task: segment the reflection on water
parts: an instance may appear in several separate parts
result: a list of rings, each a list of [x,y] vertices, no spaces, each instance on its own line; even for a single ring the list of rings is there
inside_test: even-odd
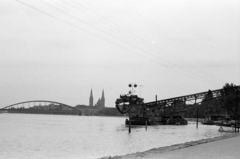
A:
[[[92,159],[112,155],[110,156],[121,155],[148,150],[152,148],[165,146],[208,138],[222,135],[224,134],[218,132],[219,127],[215,126],[199,125],[197,130],[195,122],[190,122],[189,125],[179,126],[162,125],[154,126],[148,126],[146,131],[144,126],[134,126],[132,129],[131,134],[128,133],[128,127],[124,126],[125,118],[121,117],[74,116],[58,115],[40,115],[18,114],[0,114],[0,125],[1,129],[0,136],[0,147],[1,149],[0,158],[17,158],[21,159],[32,158],[78,158]]]

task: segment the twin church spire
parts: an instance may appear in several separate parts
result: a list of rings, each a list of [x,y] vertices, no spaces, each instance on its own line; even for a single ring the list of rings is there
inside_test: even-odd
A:
[[[98,99],[97,103],[94,105],[94,103],[92,89],[91,90],[89,100],[89,106],[101,107],[105,107],[105,101],[104,90],[102,90],[102,97]]]
[[[93,106],[93,99],[92,88],[91,91],[89,101],[89,106]]]

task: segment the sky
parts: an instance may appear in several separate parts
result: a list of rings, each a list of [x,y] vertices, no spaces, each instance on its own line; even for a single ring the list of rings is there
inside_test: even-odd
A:
[[[95,104],[100,97],[104,89],[106,107],[115,107],[115,101],[122,94],[127,94],[132,88],[127,87],[130,83],[139,85],[133,91],[147,102],[154,101],[156,95],[159,100],[222,88],[225,83],[233,83],[240,86],[240,0],[234,0],[115,0],[34,0],[0,0],[0,96],[1,108],[15,103],[33,100],[47,100],[59,102],[73,106],[80,104],[89,105],[90,90],[92,89]]]

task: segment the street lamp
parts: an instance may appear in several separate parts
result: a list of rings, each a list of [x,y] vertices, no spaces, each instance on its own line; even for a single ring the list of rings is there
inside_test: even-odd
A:
[[[129,91],[129,94],[135,93],[133,91],[133,88],[136,88],[137,86],[137,84],[131,84],[131,83],[128,85],[131,89],[132,87],[132,91]]]

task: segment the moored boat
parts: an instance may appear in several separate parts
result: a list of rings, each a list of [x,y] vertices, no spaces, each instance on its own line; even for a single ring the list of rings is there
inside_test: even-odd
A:
[[[202,124],[207,125],[223,125],[223,123],[224,119],[228,116],[224,114],[225,115],[221,114],[212,114],[207,116],[203,119],[205,120],[201,122]],[[224,123],[227,125],[227,122]]]
[[[131,125],[164,125],[187,125],[188,123],[188,121],[183,118],[183,116],[185,112],[183,111],[179,111],[177,112],[173,112],[167,115],[158,116],[152,115],[152,117],[145,117],[134,116],[130,118],[131,120]],[[126,119],[125,124],[128,125],[129,125],[129,119]]]
[[[131,118],[131,125],[147,125],[145,124],[150,125],[152,124],[146,119],[142,117],[135,117]],[[129,119],[126,119],[125,121],[125,125],[129,125]]]

